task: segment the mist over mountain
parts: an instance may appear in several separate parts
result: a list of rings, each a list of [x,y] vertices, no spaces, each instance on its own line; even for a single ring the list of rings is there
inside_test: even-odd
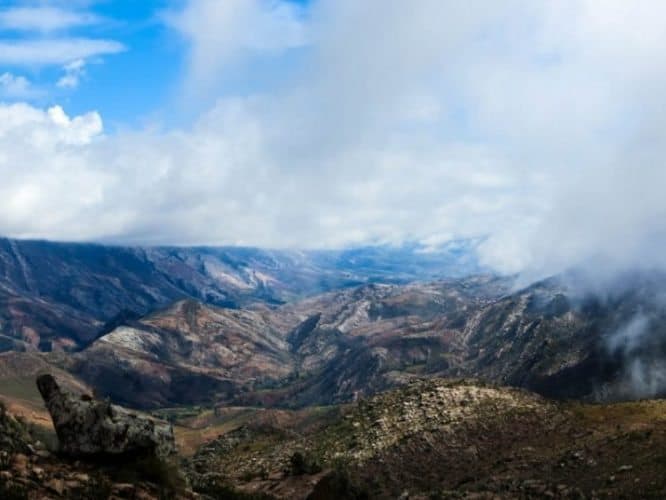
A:
[[[612,3],[602,7],[580,0],[565,3],[514,1],[508,6],[465,7],[454,1],[422,0],[408,11],[397,0],[289,2],[190,0],[155,11],[149,3],[136,9],[170,42],[145,45],[157,35],[153,31],[131,40],[94,38],[100,22],[113,34],[121,23],[103,23],[113,19],[111,6],[77,5],[73,18],[90,22],[53,24],[63,37],[72,29],[91,30],[92,42],[80,47],[75,36],[47,51],[34,49],[46,42],[34,34],[43,13],[29,8],[7,22],[24,57],[4,46],[8,85],[23,81],[24,91],[0,106],[0,170],[3,179],[0,233],[16,237],[137,244],[218,244],[286,248],[326,248],[417,241],[424,245],[454,239],[485,238],[479,250],[482,263],[503,273],[527,272],[535,281],[590,260],[607,259],[611,265],[629,270],[643,265],[664,268],[663,132],[665,65],[661,53],[666,38],[657,20],[665,14],[662,5]],[[114,60],[138,79],[132,104],[153,103],[146,116],[132,113],[116,127],[118,109],[127,109],[121,96],[76,99],[78,90],[103,93],[126,76],[87,81],[84,72],[114,71]],[[67,72],[67,80],[89,85],[69,88],[72,107],[57,105],[60,95],[38,98],[53,82],[31,82],[29,78],[48,79],[49,71],[29,76],[23,64]],[[156,78],[135,58],[161,47],[155,61],[165,78]],[[88,59],[106,55],[108,64],[85,64]],[[176,45],[178,54],[160,52]]]

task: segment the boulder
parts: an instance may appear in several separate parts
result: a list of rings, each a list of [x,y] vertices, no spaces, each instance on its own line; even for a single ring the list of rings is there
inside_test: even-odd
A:
[[[147,455],[165,459],[176,452],[172,428],[170,424],[131,412],[108,401],[95,400],[89,397],[76,396],[62,389],[51,374],[45,374],[37,377],[37,385],[52,419],[58,438],[62,452],[75,457],[98,456]]]

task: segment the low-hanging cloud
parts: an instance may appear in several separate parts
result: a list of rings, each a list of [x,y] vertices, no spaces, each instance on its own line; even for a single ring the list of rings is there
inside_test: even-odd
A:
[[[27,105],[0,107],[0,197],[0,233],[14,236],[141,243],[214,244],[313,247],[416,240],[431,244],[458,237],[487,237],[479,250],[483,262],[505,272],[549,273],[601,255],[620,265],[666,265],[659,249],[666,241],[663,153],[665,61],[662,54],[666,33],[658,23],[666,8],[654,2],[473,2],[421,0],[409,4],[399,1],[322,0],[305,10],[280,2],[231,2],[237,9],[215,9],[213,2],[194,0],[164,17],[191,43],[191,69],[183,83],[188,100],[200,95],[207,110],[188,127],[171,130],[141,130],[104,135],[98,113],[69,118],[58,108],[47,112]],[[256,93],[223,85],[224,95],[214,91],[228,70],[266,58],[289,63],[289,72],[259,72],[263,83]],[[222,26],[237,26],[242,36],[220,36]],[[204,84],[206,92],[190,92]]]

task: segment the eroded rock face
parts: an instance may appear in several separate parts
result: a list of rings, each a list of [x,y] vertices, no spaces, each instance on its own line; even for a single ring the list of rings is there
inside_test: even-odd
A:
[[[107,401],[100,401],[87,397],[78,397],[60,388],[53,376],[48,373],[37,377],[37,386],[45,402],[54,424],[62,452],[74,456],[147,454],[165,458],[175,453],[175,442],[171,425],[132,413]]]

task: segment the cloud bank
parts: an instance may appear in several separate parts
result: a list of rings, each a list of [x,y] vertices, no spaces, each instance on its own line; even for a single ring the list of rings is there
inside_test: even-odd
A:
[[[9,236],[140,243],[241,244],[280,247],[326,247],[417,240],[432,247],[451,238],[486,237],[479,254],[483,262],[501,271],[547,274],[586,260],[602,260],[614,266],[666,264],[660,248],[666,243],[664,88],[666,81],[666,32],[660,26],[666,7],[648,1],[474,2],[418,0],[406,9],[403,1],[320,0],[306,9],[285,2],[252,0],[227,2],[193,0],[163,17],[189,45],[189,69],[183,83],[185,104],[208,108],[190,126],[169,130],[140,130],[104,135],[101,117],[95,112],[70,118],[59,108],[40,110],[24,104],[0,106],[0,197],[0,232]],[[244,85],[229,85],[229,74],[241,72]]]

